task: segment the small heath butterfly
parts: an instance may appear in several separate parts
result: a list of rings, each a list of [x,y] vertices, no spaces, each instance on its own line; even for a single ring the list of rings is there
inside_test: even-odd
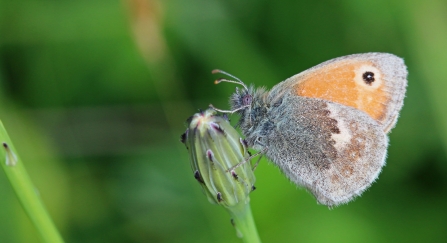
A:
[[[252,86],[248,87],[240,80],[233,76],[220,70],[214,70],[213,73],[222,73],[236,80],[218,79],[215,83],[230,82],[242,85],[242,89],[237,89],[230,99],[231,107],[230,111],[216,109],[217,111],[240,114],[239,126],[245,136],[248,146],[259,151],[276,164],[289,179],[298,185],[304,187],[314,195],[319,203],[331,207],[349,202],[368,188],[377,178],[385,163],[388,140],[387,134],[395,125],[405,97],[407,82],[407,69],[402,59],[394,55],[385,53],[366,53],[345,56],[330,60],[296,75],[276,85],[269,91],[263,88],[256,89]]]

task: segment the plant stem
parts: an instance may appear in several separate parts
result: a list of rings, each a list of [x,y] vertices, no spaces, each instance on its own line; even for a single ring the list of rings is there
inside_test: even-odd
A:
[[[43,242],[48,243],[57,243],[64,242],[47,212],[27,172],[23,163],[18,156],[10,139],[3,125],[0,120],[0,142],[2,143],[3,149],[0,148],[0,162],[5,173],[25,211],[36,228],[41,237]]]
[[[257,231],[256,226],[254,221],[249,203],[241,203],[236,206],[227,208],[232,218],[232,221],[239,237],[241,237],[245,243],[261,243],[261,241]]]

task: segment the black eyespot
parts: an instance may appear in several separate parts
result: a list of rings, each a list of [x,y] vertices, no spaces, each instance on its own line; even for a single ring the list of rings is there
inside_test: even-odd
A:
[[[242,102],[244,106],[247,106],[251,104],[252,100],[252,96],[248,94],[247,94],[242,98]]]
[[[364,73],[363,73],[362,77],[366,84],[370,85],[375,81],[374,74],[373,72],[368,71]]]

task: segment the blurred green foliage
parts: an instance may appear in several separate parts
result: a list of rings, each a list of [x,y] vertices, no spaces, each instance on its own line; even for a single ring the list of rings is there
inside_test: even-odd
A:
[[[447,156],[447,112],[445,94],[447,87],[447,2],[439,0],[422,1],[390,0],[293,1],[179,0],[68,1],[30,0],[12,1],[0,0],[0,116],[58,228],[67,242],[239,242],[224,210],[208,203],[190,169],[187,152],[178,140],[187,117],[212,103],[219,108],[227,108],[227,98],[234,90],[234,84],[213,85],[212,69],[219,68],[234,74],[246,82],[270,88],[280,81],[326,60],[347,54],[376,51],[393,53],[404,58],[409,70],[409,85],[404,107],[397,126],[391,134],[387,164],[378,181],[360,199],[332,210],[318,205],[311,195],[287,181],[273,165],[263,160],[256,172],[258,189],[251,196],[252,208],[262,242],[444,242],[447,238]],[[0,172],[0,242],[39,242],[36,233],[20,206],[4,174]]]

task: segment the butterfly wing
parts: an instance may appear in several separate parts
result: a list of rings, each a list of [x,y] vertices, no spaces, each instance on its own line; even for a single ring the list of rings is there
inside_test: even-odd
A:
[[[275,126],[267,126],[260,124],[250,135],[262,134],[266,127],[275,127],[262,142],[266,148],[266,154],[292,181],[308,189],[317,199],[319,203],[332,206],[348,202],[365,191],[378,176],[385,162],[388,139],[386,135],[394,126],[403,103],[407,82],[407,71],[402,59],[391,54],[381,53],[367,53],[341,57],[328,61],[294,76],[278,84],[270,91],[267,103],[273,108],[269,116]]]
[[[267,147],[266,156],[279,166],[285,175],[295,183],[308,189],[316,198],[319,203],[330,206],[334,206],[348,202],[365,191],[378,176],[385,162],[388,139],[381,126],[367,114],[351,107],[328,101],[313,98],[301,97],[285,93],[283,103],[270,115],[275,124],[275,129],[266,136],[265,143]]]
[[[355,108],[364,111],[371,117],[382,125],[383,129],[387,134],[394,126],[397,120],[399,112],[402,107],[407,84],[407,69],[402,59],[394,55],[386,53],[365,53],[346,56],[330,60],[289,78],[272,89],[271,95],[279,97],[286,91],[293,90],[296,95],[327,100]]]

